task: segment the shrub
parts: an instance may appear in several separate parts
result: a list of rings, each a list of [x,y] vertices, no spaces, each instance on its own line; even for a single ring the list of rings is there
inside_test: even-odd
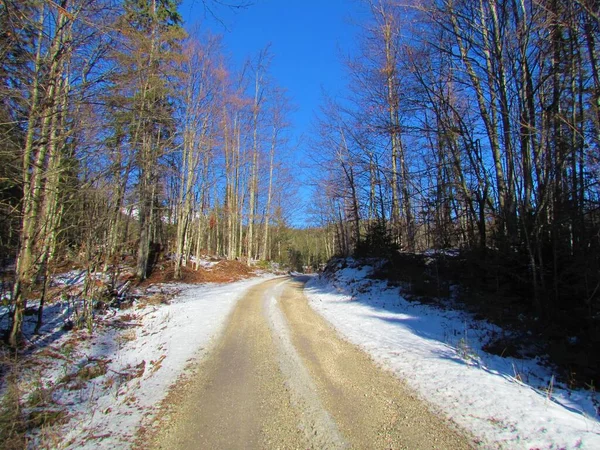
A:
[[[390,259],[399,252],[399,247],[390,231],[387,227],[384,221],[378,220],[369,225],[364,238],[357,244],[354,256],[358,258],[371,257],[378,257]]]

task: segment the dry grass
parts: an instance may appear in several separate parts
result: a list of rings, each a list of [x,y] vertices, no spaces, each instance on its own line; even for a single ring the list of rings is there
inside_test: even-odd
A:
[[[168,304],[169,302],[170,296],[161,293],[157,293],[143,298],[140,300],[145,304],[155,305]]]
[[[27,430],[27,422],[23,413],[22,394],[18,381],[18,376],[15,368],[6,376],[6,390],[0,403],[0,442],[3,442],[2,446],[5,450],[22,449],[26,447],[27,439],[25,434]]]
[[[35,431],[39,448],[54,448],[50,442],[58,442],[59,437],[56,433],[54,426],[65,422],[69,418],[65,408],[57,404],[53,398],[54,387],[47,387],[43,385],[39,367],[32,366],[31,360],[13,360],[4,355],[2,365],[8,368],[4,378],[5,388],[4,393],[0,401],[0,447],[4,450],[13,450],[26,448],[32,444],[32,438],[30,432]]]

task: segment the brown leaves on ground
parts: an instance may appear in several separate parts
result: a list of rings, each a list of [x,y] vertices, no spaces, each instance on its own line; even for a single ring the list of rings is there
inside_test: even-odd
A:
[[[253,275],[253,270],[248,266],[240,261],[228,260],[221,260],[211,267],[200,267],[196,270],[193,263],[187,266],[181,267],[182,275],[181,279],[177,280],[174,277],[174,268],[172,265],[159,267],[155,268],[148,278],[140,285],[143,286],[154,284],[178,281],[192,284],[196,283],[213,282],[222,283],[227,282],[231,282],[250,277]]]

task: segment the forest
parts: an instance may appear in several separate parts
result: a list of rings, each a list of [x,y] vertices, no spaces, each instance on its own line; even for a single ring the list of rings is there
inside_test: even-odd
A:
[[[76,262],[91,274],[101,271],[116,276],[125,262],[134,266],[137,280],[147,278],[157,260],[168,258],[175,279],[204,254],[248,261],[272,261],[293,269],[316,268],[333,256],[388,257],[387,278],[403,281],[403,272],[434,279],[438,285],[460,283],[471,301],[504,318],[523,313],[565,355],[583,378],[600,370],[600,361],[590,357],[600,341],[600,202],[598,153],[600,141],[600,8],[595,0],[460,0],[363,0],[367,18],[360,26],[360,51],[344,60],[348,81],[347,96],[325,96],[310,142],[314,191],[308,212],[313,228],[297,229],[289,222],[298,184],[293,175],[290,113],[294,101],[269,73],[272,56],[267,46],[239,69],[229,64],[219,38],[203,32],[186,33],[176,0],[3,0],[0,4],[0,254],[4,270],[3,299],[10,304],[12,319],[6,342],[17,348],[28,298],[32,292],[44,292],[49,279],[65,262]],[[440,263],[434,275],[424,260],[424,251],[435,251]],[[565,336],[578,343],[578,351],[569,351]],[[242,9],[253,5],[240,3],[228,6]]]
[[[427,276],[437,288],[419,291],[436,296],[457,281],[463,288],[462,301],[476,304],[475,310],[503,324],[522,322],[548,343],[550,354],[568,367],[572,378],[597,378],[600,363],[594,354],[600,339],[599,179],[600,109],[600,67],[599,63],[600,7],[596,1],[527,0],[501,1],[431,0],[404,3],[374,0],[365,2],[370,14],[361,31],[361,52],[346,61],[349,82],[348,97],[326,99],[319,118],[314,150],[319,149],[323,188],[317,200],[335,237],[336,253],[364,256],[387,256],[393,261],[382,275],[397,283]],[[434,267],[413,254],[433,249],[440,256]],[[447,249],[461,249],[458,257],[447,257]]]
[[[181,269],[203,255],[219,255],[228,259],[293,261],[294,268],[312,264],[310,253],[301,259],[290,247],[306,247],[302,231],[295,233],[289,227],[289,206],[293,198],[294,186],[287,162],[290,153],[288,112],[291,105],[284,92],[269,75],[270,54],[267,47],[238,70],[230,68],[217,35],[185,33],[176,0],[134,1],[18,1],[0,3],[1,99],[0,246],[3,267],[15,266],[10,286],[2,288],[12,305],[13,324],[8,339],[11,346],[17,346],[27,298],[34,291],[43,293],[54,271],[64,263],[80,265],[91,274],[100,271],[116,276],[125,260],[134,266],[137,280],[145,280],[157,260],[169,256],[174,266],[174,279],[181,278]],[[207,1],[206,7],[219,6]]]

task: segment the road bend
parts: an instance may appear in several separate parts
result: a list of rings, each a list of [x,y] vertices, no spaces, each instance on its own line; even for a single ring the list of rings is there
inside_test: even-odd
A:
[[[460,449],[473,448],[472,440],[457,430],[445,419],[435,414],[408,388],[389,372],[376,365],[367,354],[341,338],[325,320],[311,309],[303,292],[304,278],[278,278],[254,286],[237,304],[218,343],[207,357],[200,362],[192,377],[181,388],[176,405],[170,405],[170,413],[146,447],[158,449],[433,449]]]

